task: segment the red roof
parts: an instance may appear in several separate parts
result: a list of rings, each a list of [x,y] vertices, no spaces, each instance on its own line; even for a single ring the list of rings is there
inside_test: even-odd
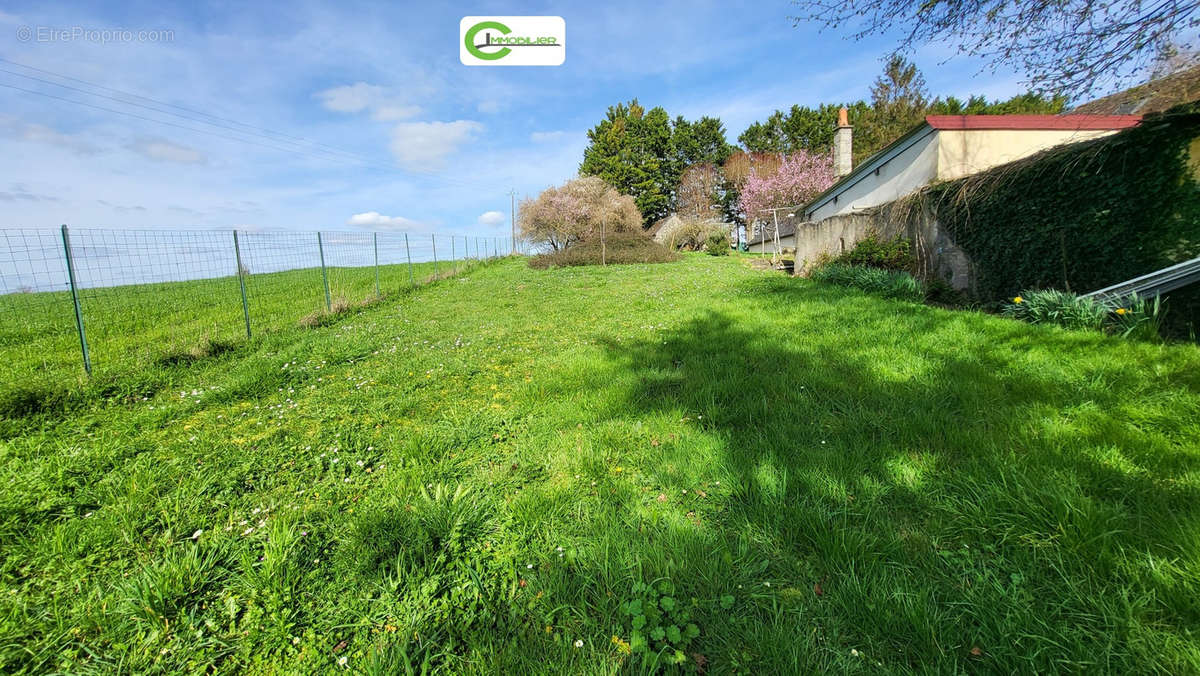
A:
[[[1140,115],[1101,115],[1070,114],[1062,115],[932,115],[925,118],[926,122],[935,129],[944,130],[1112,130],[1129,128],[1139,123],[1142,119]]]

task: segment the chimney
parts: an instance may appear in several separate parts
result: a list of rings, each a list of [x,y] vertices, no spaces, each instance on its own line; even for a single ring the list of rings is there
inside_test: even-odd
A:
[[[833,157],[835,176],[840,178],[852,172],[852,128],[848,121],[848,110],[845,106],[838,111],[838,119],[833,142]]]

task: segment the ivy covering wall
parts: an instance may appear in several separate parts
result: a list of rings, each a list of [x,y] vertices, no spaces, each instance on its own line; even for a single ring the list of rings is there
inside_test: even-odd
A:
[[[983,303],[999,301],[1031,288],[1055,288],[1087,293],[1200,255],[1200,101],[1145,118],[1139,126],[1100,139],[1063,146],[959,180],[934,185],[914,197],[923,209],[929,209],[973,262],[974,292]]]

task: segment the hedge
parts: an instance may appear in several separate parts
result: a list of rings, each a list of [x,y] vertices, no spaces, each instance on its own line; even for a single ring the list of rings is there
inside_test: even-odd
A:
[[[1140,125],[1100,139],[1065,145],[959,180],[936,184],[915,195],[913,205],[929,209],[973,262],[976,294],[985,303],[1013,297],[1024,289],[1055,288],[1087,293],[1200,255],[1200,101],[1144,118]]]

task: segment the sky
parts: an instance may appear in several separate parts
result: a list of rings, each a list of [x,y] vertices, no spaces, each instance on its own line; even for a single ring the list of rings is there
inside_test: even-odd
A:
[[[636,97],[646,107],[660,105],[673,115],[721,117],[731,143],[746,126],[780,108],[865,98],[895,39],[887,35],[858,43],[811,25],[793,26],[789,2],[636,2],[372,3],[138,2],[115,3],[6,2],[0,17],[0,228],[72,227],[189,230],[381,230],[500,236],[509,231],[510,189],[520,198],[575,176],[591,128],[611,105]],[[554,67],[467,67],[458,62],[459,21],[466,15],[558,15],[566,21],[565,64]],[[912,53],[934,95],[1006,97],[1024,91],[1018,74],[981,70],[981,65],[935,45]],[[148,31],[144,39],[101,41],[95,30]],[[86,36],[52,39],[51,28],[73,32],[77,26]]]

